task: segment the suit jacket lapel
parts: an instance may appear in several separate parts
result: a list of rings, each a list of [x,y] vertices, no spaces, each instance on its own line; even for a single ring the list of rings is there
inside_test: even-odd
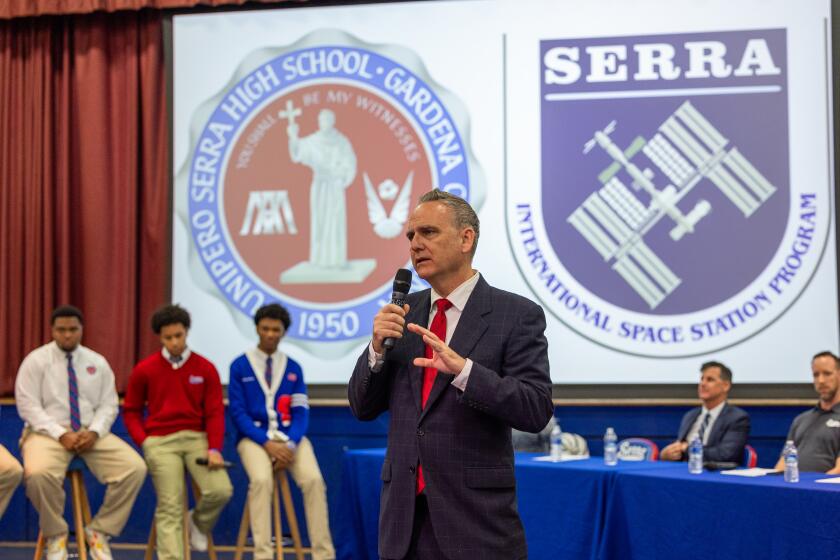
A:
[[[481,276],[465,306],[449,344],[450,348],[462,357],[468,358],[488,326],[483,316],[491,311],[490,288]],[[426,405],[421,414],[421,421],[453,380],[453,375],[447,374],[438,374],[436,378]],[[422,367],[419,373],[422,377]]]
[[[691,429],[693,425],[702,411],[702,407],[692,410],[684,426],[681,426],[681,432],[678,438],[679,441],[684,441]]]
[[[712,426],[709,435],[708,441],[708,445],[712,445],[713,443],[717,442],[720,430],[723,425],[723,421],[724,417],[727,413],[728,403],[726,403]]]

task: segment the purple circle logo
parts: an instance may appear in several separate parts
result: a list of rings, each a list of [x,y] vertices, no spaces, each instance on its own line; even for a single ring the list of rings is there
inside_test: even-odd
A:
[[[786,39],[784,30],[754,30],[695,34],[541,41],[541,185],[509,194],[508,225],[516,257],[525,278],[549,310],[577,332],[605,346],[628,353],[664,357],[681,357],[706,353],[736,344],[765,328],[783,314],[811,280],[825,247],[831,206],[828,185],[790,184]]]

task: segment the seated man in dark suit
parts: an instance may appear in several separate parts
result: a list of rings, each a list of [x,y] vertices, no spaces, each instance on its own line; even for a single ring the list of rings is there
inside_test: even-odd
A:
[[[703,441],[703,461],[741,463],[750,428],[749,415],[742,409],[728,404],[727,398],[732,385],[732,371],[722,363],[711,361],[701,365],[701,378],[698,388],[698,395],[703,402],[702,406],[689,411],[684,415],[679,430],[677,441],[665,447],[660,454],[660,460],[678,461],[687,459],[687,447],[696,435]]]

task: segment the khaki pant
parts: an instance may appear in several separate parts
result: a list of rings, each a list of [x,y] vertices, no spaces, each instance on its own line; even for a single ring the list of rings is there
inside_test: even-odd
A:
[[[6,448],[0,445],[0,519],[6,509],[13,494],[22,479],[23,473],[23,469],[17,460],[10,454]]]
[[[99,482],[107,485],[105,497],[97,514],[90,524],[90,528],[112,536],[120,534],[128,518],[137,495],[145,479],[147,470],[142,458],[123,440],[111,433],[96,440],[92,447],[80,455]],[[68,533],[68,526],[63,517],[65,502],[64,482],[67,466],[75,455],[66,450],[59,442],[44,434],[29,432],[24,434],[21,444],[24,467],[26,494],[39,514],[41,530],[46,538]]]
[[[326,487],[310,442],[307,438],[302,438],[295,451],[295,458],[287,469],[303,494],[306,521],[311,544],[313,560],[326,560],[336,558],[329,529],[326,495]],[[269,560],[275,558],[271,542],[271,498],[274,486],[274,476],[271,460],[264,448],[248,438],[243,438],[237,447],[244,467],[249,477],[249,490],[248,494],[251,529],[255,549],[254,556],[255,560]]]
[[[155,514],[157,556],[159,560],[181,560],[184,556],[183,529],[183,499],[185,483],[185,467],[200,489],[201,496],[197,498],[193,519],[197,527],[202,533],[209,534],[216,522],[221,511],[232,496],[233,489],[225,469],[212,469],[196,464],[196,458],[207,458],[208,446],[206,433],[184,430],[163,436],[150,436],[143,443],[142,447],[157,496],[157,506]]]

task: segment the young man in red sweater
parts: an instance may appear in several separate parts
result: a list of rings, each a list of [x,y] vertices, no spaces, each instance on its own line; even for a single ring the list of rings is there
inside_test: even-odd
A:
[[[190,320],[189,312],[177,305],[166,305],[155,312],[151,321],[153,330],[160,338],[162,349],[139,362],[132,371],[124,401],[124,422],[133,440],[142,448],[157,495],[155,519],[157,534],[157,555],[160,560],[176,560],[184,557],[183,529],[181,511],[185,480],[183,472],[185,467],[201,490],[201,496],[190,516],[190,539],[193,550],[207,550],[207,537],[232,494],[232,485],[223,467],[224,409],[221,383],[216,369],[211,362],[190,350],[186,343]],[[206,459],[207,466],[197,464],[197,459]]]

